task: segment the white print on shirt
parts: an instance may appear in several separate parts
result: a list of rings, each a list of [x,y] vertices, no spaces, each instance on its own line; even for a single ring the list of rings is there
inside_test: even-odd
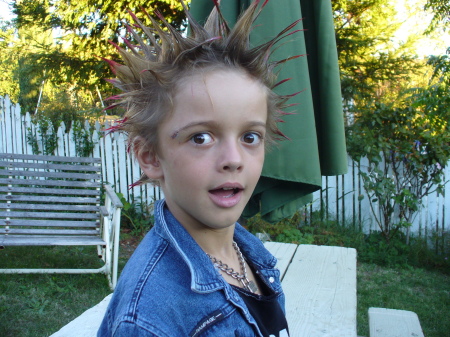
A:
[[[289,337],[288,333],[286,329],[282,329],[284,330],[280,331],[280,333],[279,337]],[[275,337],[275,335],[271,335],[268,337]]]
[[[219,310],[211,314],[211,316],[205,319],[199,323],[199,324],[190,335],[190,337],[195,337],[199,335],[209,327],[214,324],[218,322],[219,322],[225,318],[224,314]]]

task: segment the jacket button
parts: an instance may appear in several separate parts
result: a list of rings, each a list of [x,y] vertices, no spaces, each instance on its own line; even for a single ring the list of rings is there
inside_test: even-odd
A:
[[[274,277],[270,277],[269,280],[270,283],[273,283],[275,281]]]

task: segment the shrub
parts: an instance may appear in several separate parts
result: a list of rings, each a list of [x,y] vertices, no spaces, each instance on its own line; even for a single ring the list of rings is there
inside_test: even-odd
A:
[[[384,235],[381,231],[373,231],[369,233],[363,233],[361,229],[353,226],[351,221],[340,223],[330,215],[324,217],[319,210],[310,213],[298,211],[292,218],[283,220],[275,224],[271,224],[263,220],[259,214],[246,221],[246,228],[253,233],[265,233],[272,241],[301,244],[308,244],[338,246],[354,248],[358,251],[358,262],[374,263],[381,266],[408,268],[409,267],[419,267],[431,269],[438,269],[450,275],[450,241],[447,233],[433,233],[429,237],[411,236],[409,244],[406,244],[406,234],[398,230],[387,242]]]
[[[153,204],[147,204],[140,201],[136,201],[133,199],[130,203],[125,199],[122,193],[117,194],[121,201],[123,205],[121,216],[121,227],[130,230],[130,235],[135,236],[141,237],[145,235],[152,227],[154,222],[153,209]]]

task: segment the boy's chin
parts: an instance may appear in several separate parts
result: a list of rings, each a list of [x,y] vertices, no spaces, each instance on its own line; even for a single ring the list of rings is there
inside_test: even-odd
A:
[[[217,229],[221,229],[230,227],[236,224],[238,221],[242,213],[242,210],[241,212],[237,212],[233,214],[229,214],[225,216],[221,216],[219,211],[214,219],[210,219],[210,224],[208,227]]]

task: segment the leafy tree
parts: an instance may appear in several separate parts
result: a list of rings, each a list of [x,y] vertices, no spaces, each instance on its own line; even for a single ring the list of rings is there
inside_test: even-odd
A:
[[[433,85],[426,88],[416,89],[396,103],[401,107],[394,107],[394,104],[388,105],[374,101],[348,129],[348,143],[349,151],[354,159],[359,160],[364,157],[368,160],[368,172],[363,174],[364,187],[369,197],[369,201],[372,211],[380,230],[388,242],[395,236],[400,229],[406,228],[408,233],[415,216],[421,205],[421,201],[423,197],[435,191],[442,193],[444,183],[443,169],[450,158],[450,127],[448,123],[450,119],[448,88],[437,85]],[[441,95],[445,91],[445,96]]]
[[[82,98],[75,101],[77,110],[87,110],[88,106],[83,105],[97,106],[103,104],[98,98],[110,97],[112,88],[102,79],[111,77],[109,68],[99,57],[117,58],[117,53],[114,47],[106,42],[110,40],[117,43],[121,35],[125,35],[126,28],[124,22],[130,19],[129,10],[136,13],[147,24],[149,20],[145,15],[141,7],[152,13],[156,8],[165,15],[176,26],[183,30],[184,15],[177,0],[156,0],[146,3],[136,0],[125,0],[121,1],[109,0],[96,1],[90,0],[65,1],[61,0],[17,0],[12,4],[16,18],[11,29],[15,29],[15,39],[2,54],[16,55],[20,49],[20,57],[15,63],[17,70],[17,77],[20,81],[20,90],[19,101],[24,110],[34,112],[38,103],[40,90],[45,83],[44,96],[48,98],[48,107],[54,99],[65,95],[58,95],[57,91],[64,87],[67,94]]]
[[[57,18],[52,21],[59,22],[59,26],[68,34],[64,37],[70,39],[74,50],[82,53],[102,55],[112,49],[103,42],[110,40],[117,42],[120,35],[123,35],[126,29],[124,22],[129,20],[130,17],[127,11],[132,11],[145,23],[149,24],[150,22],[142,9],[150,13],[156,10],[163,14],[165,18],[180,30],[184,29],[183,25],[183,21],[185,17],[180,2],[175,0],[155,0],[144,3],[139,0],[125,0],[121,1],[111,0],[96,1],[92,0],[72,1],[55,0],[54,5],[56,9],[52,15]]]
[[[368,164],[368,172],[363,174],[364,187],[369,197],[369,202],[374,216],[381,232],[388,242],[402,229],[406,229],[408,241],[410,227],[422,203],[422,198],[433,192],[443,193],[445,183],[444,168],[450,159],[450,62],[448,56],[430,57],[428,64],[435,69],[426,86],[403,90],[395,101],[385,104],[374,98],[369,105],[359,108],[360,114],[353,124],[347,128],[347,139],[349,152],[356,161],[366,157]]]
[[[442,29],[446,30],[446,26],[450,25],[450,0],[428,0],[425,6],[425,10],[431,9],[433,12],[433,19],[428,30],[428,32],[435,30],[439,26],[443,25]]]
[[[392,2],[385,0],[374,0],[358,1],[332,0],[336,31],[336,37],[341,73],[341,82],[343,99],[347,108],[351,108],[358,104],[364,105],[374,97],[389,102],[398,91],[391,87],[402,83],[409,82],[410,78],[421,65],[416,62],[413,50],[414,46],[411,40],[399,46],[394,42],[393,36],[402,23],[395,20],[396,11]]]
[[[9,95],[13,101],[17,102],[19,95],[19,88],[18,83],[16,80],[16,74],[19,52],[8,52],[14,43],[15,37],[15,30],[13,24],[7,21],[0,21],[0,96]]]
[[[340,0],[332,2],[335,14],[339,59],[341,67],[343,97],[349,116],[347,132],[348,152],[357,161],[366,157],[368,165],[368,172],[363,174],[363,181],[374,216],[381,232],[388,242],[403,228],[409,234],[409,228],[421,204],[421,199],[426,195],[436,190],[441,193],[444,182],[442,169],[450,158],[449,100],[448,65],[446,58],[431,58],[429,64],[415,56],[413,40],[409,40],[404,44],[397,47],[392,38],[399,25],[395,20],[395,11],[389,1],[383,0],[349,1]]]
[[[57,30],[59,34],[55,47],[41,52],[34,55],[34,62],[39,62],[40,66],[46,69],[50,80],[58,82],[72,82],[76,80],[78,84],[92,88],[99,83],[101,79],[110,76],[108,67],[101,61],[100,57],[117,58],[117,53],[114,47],[107,43],[108,39],[118,44],[120,36],[125,34],[125,21],[129,21],[130,16],[127,11],[135,12],[144,22],[149,23],[142,10],[143,5],[142,1],[134,0],[126,0],[122,1],[110,0],[97,1],[89,0],[66,1],[60,0],[21,0],[14,3],[14,11],[17,16],[16,24],[19,29],[26,29],[36,26],[44,30]],[[157,9],[170,19],[175,26],[182,27],[184,17],[179,2],[174,0],[154,0],[145,4],[145,9],[151,12]]]
[[[44,50],[51,49],[53,44],[51,31],[45,31],[36,26],[25,28],[18,29],[18,39],[16,42],[16,48],[20,46],[20,51],[18,61],[18,67],[16,72],[19,85],[20,93],[18,101],[21,107],[23,112],[29,111],[30,113],[34,113],[38,105],[39,96],[45,82],[46,69],[40,66],[40,63],[36,61],[34,56]]]

